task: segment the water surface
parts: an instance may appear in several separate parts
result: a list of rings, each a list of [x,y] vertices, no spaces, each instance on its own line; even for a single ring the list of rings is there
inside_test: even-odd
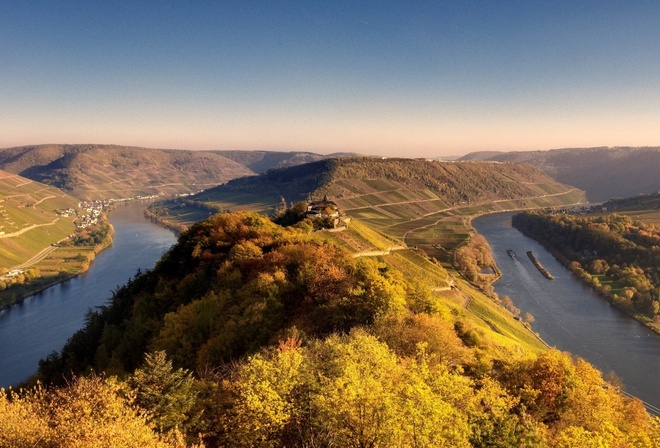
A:
[[[511,226],[511,213],[484,216],[474,220],[473,225],[487,240],[492,249],[495,260],[502,273],[502,277],[494,286],[498,295],[509,295],[522,314],[530,312],[536,319],[532,326],[548,344],[580,356],[599,368],[605,374],[613,372],[622,378],[628,392],[660,408],[660,337],[637,321],[617,310],[577,279],[536,241],[524,235]],[[552,281],[543,277],[526,255],[527,250],[532,250],[537,259],[556,278]],[[507,249],[513,249],[517,255],[514,259],[507,255]]]
[[[151,268],[176,240],[173,233],[145,219],[143,214],[144,204],[135,203],[119,207],[111,212],[109,217],[115,231],[113,246],[99,253],[86,273],[68,281],[54,286],[37,295],[31,297],[9,309],[0,312],[0,388],[18,383],[36,372],[39,360],[55,351],[59,351],[70,336],[83,326],[87,310],[107,303],[113,290],[127,282],[138,270]]]

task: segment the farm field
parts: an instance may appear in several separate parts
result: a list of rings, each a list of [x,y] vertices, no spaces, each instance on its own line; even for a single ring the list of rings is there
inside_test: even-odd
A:
[[[74,220],[76,217],[75,213],[64,213],[65,210],[75,210],[78,206],[78,201],[59,190],[4,171],[0,171],[0,267],[10,267],[24,262],[45,248],[65,238],[75,230]]]

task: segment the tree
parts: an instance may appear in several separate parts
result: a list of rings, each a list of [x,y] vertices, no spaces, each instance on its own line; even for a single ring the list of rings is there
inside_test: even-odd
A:
[[[4,392],[0,394],[0,447],[25,447],[80,448],[93,446],[103,448],[117,448],[142,447],[151,448],[186,447],[177,431],[163,436],[152,430],[146,419],[144,412],[133,404],[131,396],[126,396],[122,392],[122,385],[114,379],[105,380],[99,377],[75,379],[65,387],[49,391],[39,386],[28,391],[10,392],[9,397]]]
[[[128,381],[129,385],[136,391],[136,404],[148,411],[148,418],[162,432],[167,432],[176,428],[182,430],[193,422],[190,413],[194,405],[197,394],[194,389],[194,380],[188,371],[181,369],[175,370],[163,350],[146,354],[144,365],[135,371]]]
[[[506,295],[503,295],[500,300],[501,300],[503,306],[516,316],[520,315],[520,309],[516,307],[510,297]]]

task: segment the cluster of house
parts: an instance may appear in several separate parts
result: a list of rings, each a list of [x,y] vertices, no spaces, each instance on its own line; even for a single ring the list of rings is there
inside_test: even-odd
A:
[[[307,211],[305,215],[306,217],[315,218],[339,218],[339,210],[335,202],[328,200],[326,195],[322,200],[318,201],[313,201],[308,204]]]
[[[76,210],[72,208],[70,208],[60,211],[58,211],[57,214],[64,217],[68,217],[76,213]]]
[[[20,274],[22,274],[26,271],[19,269],[14,269],[12,270],[11,270],[4,275],[0,276],[0,279],[9,279],[17,277]]]
[[[98,223],[98,221],[105,207],[108,205],[106,201],[96,200],[98,201],[85,201],[79,203],[79,208],[82,209],[85,214],[81,214],[77,227],[79,229],[85,228]]]

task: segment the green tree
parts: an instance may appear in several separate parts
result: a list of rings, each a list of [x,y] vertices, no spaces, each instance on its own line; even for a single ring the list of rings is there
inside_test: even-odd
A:
[[[197,394],[194,389],[194,380],[188,371],[181,369],[174,370],[171,360],[168,360],[164,351],[159,351],[152,353],[148,353],[145,357],[144,365],[135,371],[127,383],[135,390],[136,404],[148,411],[149,420],[162,432],[167,432],[173,429],[178,429],[182,430],[194,423],[195,417],[191,417],[190,413],[194,406]]]

